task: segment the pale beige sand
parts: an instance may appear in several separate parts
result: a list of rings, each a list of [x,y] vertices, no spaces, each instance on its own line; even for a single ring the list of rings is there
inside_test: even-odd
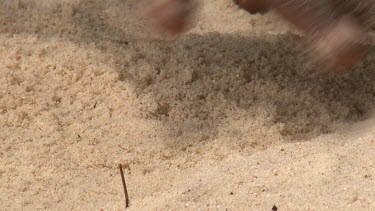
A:
[[[121,210],[124,205],[120,176],[117,167],[118,162],[125,165],[132,210],[270,210],[274,204],[281,210],[375,210],[375,121],[370,115],[375,103],[375,50],[351,73],[338,76],[320,73],[292,48],[297,37],[272,16],[251,16],[238,9],[228,0],[205,0],[199,15],[199,21],[192,31],[175,41],[168,42],[152,39],[138,20],[139,7],[138,0],[1,0],[0,9],[0,210]]]

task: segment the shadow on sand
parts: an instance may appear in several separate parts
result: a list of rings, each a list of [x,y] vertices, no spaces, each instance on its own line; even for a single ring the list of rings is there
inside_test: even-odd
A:
[[[234,35],[214,33],[202,35],[188,34],[175,41],[156,41],[143,36],[139,29],[141,23],[135,23],[134,13],[129,10],[136,1],[115,1],[118,5],[110,10],[107,3],[96,4],[88,0],[75,5],[73,9],[74,15],[62,25],[56,26],[43,24],[59,22],[64,12],[63,5],[56,11],[56,17],[51,17],[46,21],[34,19],[36,26],[10,25],[1,33],[35,33],[39,36],[61,36],[77,43],[92,43],[96,45],[117,67],[119,74],[119,80],[133,84],[140,99],[149,102],[139,106],[145,117],[162,121],[165,126],[165,139],[172,143],[187,139],[189,143],[215,139],[219,134],[232,133],[243,133],[260,139],[270,134],[279,134],[287,140],[307,140],[322,134],[331,132],[337,124],[363,120],[375,104],[375,75],[372,69],[375,65],[375,51],[371,50],[368,58],[348,73],[338,76],[319,73],[312,66],[307,64],[306,59],[293,50],[294,38],[290,35],[267,35],[263,37],[243,37]],[[246,123],[247,132],[232,127]],[[79,28],[80,35],[74,34]],[[13,14],[13,19],[18,16]],[[45,31],[43,27],[49,27]]]

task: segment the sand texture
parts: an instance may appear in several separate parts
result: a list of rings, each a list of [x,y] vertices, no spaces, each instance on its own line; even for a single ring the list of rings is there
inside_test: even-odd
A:
[[[291,29],[271,14],[264,16],[252,16],[239,9],[229,0],[203,0],[194,29],[176,40],[166,41],[157,39],[150,34],[139,17],[142,7],[137,0],[0,0],[0,210],[123,210],[124,196],[117,164],[124,164],[131,202],[130,210],[270,210],[274,204],[282,211],[305,210],[375,210],[375,118],[371,116],[375,101],[375,58],[374,43],[369,39],[370,51],[368,57],[350,72],[339,76],[325,73],[296,51],[295,44],[300,38]]]

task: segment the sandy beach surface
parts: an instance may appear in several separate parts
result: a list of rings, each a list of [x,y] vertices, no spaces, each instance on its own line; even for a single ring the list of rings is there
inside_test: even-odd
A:
[[[300,38],[293,30],[272,14],[264,16],[252,16],[239,9],[229,0],[203,0],[193,29],[176,40],[164,41],[153,37],[139,18],[145,8],[136,0],[0,0],[0,210],[124,210],[124,198],[118,166],[123,164],[130,197],[130,210],[270,210],[275,204],[279,211],[308,210],[375,210],[375,119],[372,114],[375,103],[375,43],[369,38],[370,51],[368,57],[350,72],[342,75],[324,73],[296,50],[296,43]]]

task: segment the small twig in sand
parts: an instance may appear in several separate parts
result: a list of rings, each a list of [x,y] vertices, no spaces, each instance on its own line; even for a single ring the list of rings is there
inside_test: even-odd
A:
[[[127,188],[125,181],[125,179],[122,166],[120,163],[119,166],[122,182],[125,195],[125,209],[129,207],[129,198]]]

